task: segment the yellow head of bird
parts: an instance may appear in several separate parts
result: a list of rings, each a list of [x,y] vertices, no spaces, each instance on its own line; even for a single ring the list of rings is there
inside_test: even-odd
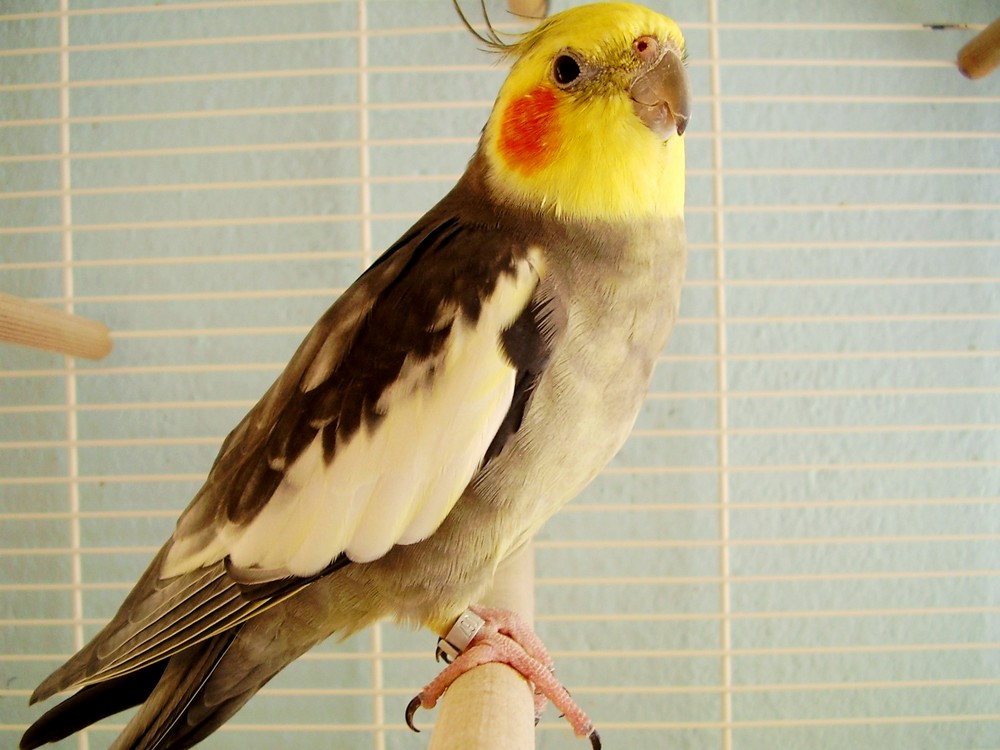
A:
[[[583,6],[556,14],[504,49],[515,61],[499,94],[481,141],[489,165],[488,184],[501,199],[570,218],[613,221],[682,215],[684,202],[684,132],[690,115],[691,95],[684,65],[685,41],[675,22],[649,9],[626,3],[602,3]]]

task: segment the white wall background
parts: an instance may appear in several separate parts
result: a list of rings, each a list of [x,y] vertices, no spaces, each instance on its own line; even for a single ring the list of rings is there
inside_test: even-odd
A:
[[[679,328],[663,357],[635,435],[607,473],[543,531],[537,546],[538,628],[556,654],[562,679],[597,720],[608,748],[1000,748],[1000,438],[1000,75],[970,83],[950,65],[957,50],[1000,10],[986,0],[846,0],[834,3],[716,0],[648,0],[687,31],[696,105],[688,138],[691,265]],[[0,744],[9,748],[38,711],[25,706],[30,689],[111,615],[204,476],[223,436],[273,379],[308,327],[353,278],[453,183],[470,154],[504,72],[460,28],[448,0],[0,0],[0,289],[105,320],[115,333],[115,352],[99,364],[0,347]],[[216,748],[421,748],[427,741],[402,727],[405,701],[435,673],[432,636],[383,627],[342,644],[327,644],[289,668],[205,746]],[[581,747],[551,712],[539,728],[540,748]],[[120,718],[60,747],[105,747]]]

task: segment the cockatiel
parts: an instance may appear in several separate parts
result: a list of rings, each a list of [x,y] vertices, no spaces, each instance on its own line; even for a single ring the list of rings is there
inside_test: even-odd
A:
[[[284,666],[330,635],[345,637],[384,617],[427,627],[444,636],[478,612],[488,622],[482,633],[469,632],[473,649],[498,637],[504,614],[472,607],[488,588],[499,563],[523,546],[550,516],[594,478],[627,438],[677,314],[686,254],[684,223],[684,135],[691,104],[681,31],[670,19],[634,4],[602,3],[560,12],[508,45],[491,32],[481,38],[513,61],[467,170],[454,188],[376,261],[319,319],[278,379],[225,440],[209,475],[167,541],[107,626],[35,690],[33,703],[74,687],[81,690],[37,720],[20,741],[24,749],[55,741],[119,710],[142,703],[112,748],[188,748],[215,731]],[[573,704],[563,689],[530,669],[527,676],[564,710]],[[436,681],[409,706],[430,705],[447,685]],[[589,721],[568,713],[578,734],[600,743]]]

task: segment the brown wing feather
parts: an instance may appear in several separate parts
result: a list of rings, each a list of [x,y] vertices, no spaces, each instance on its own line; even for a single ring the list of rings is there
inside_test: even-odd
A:
[[[477,320],[482,294],[527,250],[527,243],[493,251],[485,248],[497,241],[489,226],[463,224],[443,202],[382,256],[319,320],[285,369],[265,395],[226,438],[205,483],[179,521],[174,535],[152,562],[112,620],[88,645],[40,684],[32,696],[33,703],[61,691],[132,673],[233,627],[267,609],[347,561],[335,561],[333,566],[307,578],[264,578],[260,584],[227,571],[222,556],[192,570],[169,575],[168,558],[179,544],[187,548],[182,556],[212,543],[220,524],[252,520],[272,494],[284,471],[320,429],[357,429],[362,421],[379,419],[373,410],[380,393],[393,382],[410,350],[433,352],[438,331],[432,325],[441,303],[455,305],[471,320]],[[365,362],[362,381],[337,375],[339,366],[356,360]],[[439,252],[446,254],[444,259],[430,257]],[[463,238],[456,249],[455,237]]]
[[[97,682],[141,669],[182,649],[193,637],[186,629],[201,617],[205,625],[198,630],[200,640],[231,627],[256,613],[266,602],[249,602],[240,596],[238,586],[226,576],[222,565],[164,581],[158,578],[158,572],[166,547],[153,561],[115,616],[95,638],[38,686],[30,699],[33,703],[65,690]]]

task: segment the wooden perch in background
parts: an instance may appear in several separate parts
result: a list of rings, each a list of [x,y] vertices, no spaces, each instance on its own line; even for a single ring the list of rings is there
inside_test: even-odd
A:
[[[544,18],[547,12],[548,0],[508,0],[508,8],[511,13],[522,18]]]
[[[532,687],[522,676],[506,665],[490,663],[479,666],[458,678],[442,697],[428,750],[532,750],[535,746],[534,704]],[[514,610],[530,623],[534,615],[534,564],[533,549],[529,546],[519,552],[498,569],[493,589],[483,603],[488,606]]]
[[[957,64],[961,73],[972,80],[984,77],[1000,66],[1000,18],[998,18],[963,47],[958,53]]]
[[[90,359],[101,359],[110,353],[112,346],[109,330],[103,323],[67,313],[45,305],[25,300],[15,296],[0,293],[0,342],[21,345],[58,353]]]

